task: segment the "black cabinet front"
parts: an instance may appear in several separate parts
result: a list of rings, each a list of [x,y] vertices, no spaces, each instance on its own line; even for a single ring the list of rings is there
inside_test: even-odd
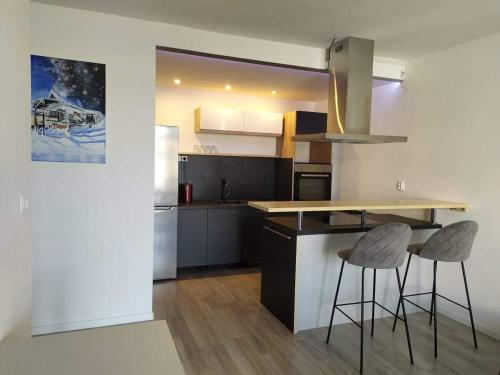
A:
[[[327,131],[327,113],[312,112],[302,111],[296,111],[296,134],[304,134],[323,133]]]
[[[242,221],[243,215],[241,209],[237,208],[219,209],[208,209],[208,241],[207,248],[208,260],[207,265],[213,265],[239,263],[241,262],[242,236]]]
[[[222,208],[183,209],[179,210],[178,221],[178,268],[214,265],[218,265],[242,263],[246,264],[257,265],[261,263],[261,235],[263,214],[255,209],[245,206],[240,207]]]
[[[207,264],[207,209],[190,209],[188,210],[178,210],[178,223],[177,268],[188,267],[202,266]]]

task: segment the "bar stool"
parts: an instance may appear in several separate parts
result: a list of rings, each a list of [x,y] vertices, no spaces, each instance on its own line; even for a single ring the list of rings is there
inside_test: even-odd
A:
[[[398,268],[404,263],[405,251],[409,243],[411,236],[411,229],[408,225],[399,223],[391,223],[376,227],[363,235],[355,244],[354,248],[340,251],[338,255],[342,260],[341,268],[333,305],[326,343],[329,343],[332,326],[335,310],[337,309],[354,323],[361,329],[360,344],[360,373],[363,373],[363,349],[364,327],[364,303],[372,303],[371,330],[371,337],[374,333],[374,309],[376,305],[405,322],[407,341],[411,365],[413,362],[413,358],[408,325],[404,303],[402,299],[402,287]],[[376,269],[395,269],[398,283],[398,291],[403,313],[403,319],[375,301],[376,281]],[[346,261],[350,264],[357,266],[362,267],[361,292],[361,301],[357,302],[337,304],[337,300],[344,267]],[[373,268],[373,293],[372,300],[368,301],[364,301],[364,290],[365,268]],[[355,321],[340,308],[339,306],[356,305],[361,303],[361,323]]]
[[[416,255],[422,258],[433,260],[433,287],[431,292],[419,293],[404,295],[401,301],[406,301],[430,314],[429,324],[431,324],[434,316],[434,354],[437,358],[437,306],[436,295],[469,311],[474,344],[475,348],[478,348],[476,335],[472,311],[468,287],[464,265],[464,261],[469,258],[472,246],[478,230],[478,224],[474,221],[462,221],[447,226],[434,233],[424,244],[412,244],[408,248],[409,255],[404,276],[402,289],[404,289],[412,256]],[[436,283],[437,261],[448,262],[460,262],[464,281],[466,295],[468,306],[465,306],[437,293]],[[423,295],[431,294],[431,304],[430,311],[408,299],[408,297]],[[393,331],[395,330],[397,319],[395,319],[393,325]],[[399,302],[396,315],[399,313]]]

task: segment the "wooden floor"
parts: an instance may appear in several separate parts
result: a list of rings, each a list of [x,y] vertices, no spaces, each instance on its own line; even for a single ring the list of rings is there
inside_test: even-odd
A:
[[[185,370],[187,374],[308,374],[357,374],[359,359],[359,328],[352,324],[335,326],[333,330],[333,341],[325,345],[326,328],[316,329],[293,335],[270,313],[259,303],[260,289],[260,273],[239,273],[230,272],[194,274],[182,277],[178,280],[154,284],[154,307],[155,319],[166,319]],[[480,333],[478,337],[479,351],[474,351],[470,328],[442,316],[438,316],[439,356],[436,360],[433,355],[433,330],[427,323],[427,317],[423,313],[411,314],[409,319],[415,359],[415,364],[410,366],[402,323],[393,335],[391,331],[392,319],[380,319],[375,321],[375,337],[371,339],[366,328],[364,374],[500,374],[500,342]]]

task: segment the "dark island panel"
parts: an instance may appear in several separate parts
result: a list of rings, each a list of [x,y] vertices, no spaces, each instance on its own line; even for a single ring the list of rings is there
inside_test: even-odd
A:
[[[295,279],[296,255],[296,237],[288,236],[270,227],[264,225],[262,232],[262,268],[261,291],[261,303],[270,311],[288,328],[292,331],[294,330]]]

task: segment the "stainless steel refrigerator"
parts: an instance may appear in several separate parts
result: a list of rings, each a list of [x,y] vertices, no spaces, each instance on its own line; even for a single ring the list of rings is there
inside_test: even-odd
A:
[[[154,252],[153,279],[156,280],[176,278],[177,264],[177,216],[178,194],[178,128],[171,126],[155,126],[155,173],[154,212]]]

